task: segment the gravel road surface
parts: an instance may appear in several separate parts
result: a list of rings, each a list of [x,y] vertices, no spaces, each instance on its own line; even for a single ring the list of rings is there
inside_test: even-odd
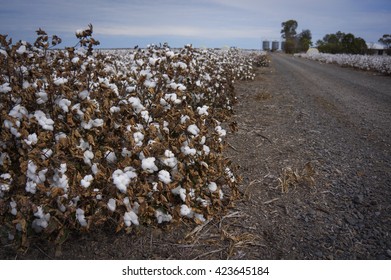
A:
[[[251,257],[259,258],[318,259],[386,259],[391,257],[391,77],[331,65],[280,54],[272,54],[272,68],[262,70],[257,80],[239,85],[238,91],[240,103],[237,108],[237,121],[241,130],[229,140],[238,152],[232,153],[241,166],[244,177],[244,185],[249,184],[252,196],[249,202],[249,223],[256,224],[258,234],[262,236],[267,247]],[[281,179],[290,179],[287,168],[305,176],[304,166],[311,167],[315,184],[293,184],[282,193],[280,188],[273,189]],[[262,220],[253,217],[263,216]]]

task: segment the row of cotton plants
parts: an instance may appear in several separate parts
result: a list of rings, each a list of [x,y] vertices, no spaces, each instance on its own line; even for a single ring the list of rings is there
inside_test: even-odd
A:
[[[313,53],[308,54],[295,54],[296,56],[319,61],[325,63],[332,63],[337,64],[341,66],[347,67],[351,67],[363,70],[380,72],[387,75],[391,75],[391,56],[362,55],[342,54]]]
[[[235,103],[234,84],[237,80],[255,78],[251,58],[236,50],[217,52],[193,49],[190,45],[175,52],[167,46],[123,51],[99,51],[92,48],[99,43],[92,36],[92,25],[86,29],[77,31],[76,35],[80,42],[79,47],[50,50],[62,40],[56,36],[50,37],[42,30],[37,31],[38,37],[34,44],[22,41],[13,44],[5,35],[0,35],[0,116],[1,128],[0,151],[0,216],[2,232],[6,232],[9,239],[21,240],[23,245],[27,245],[29,235],[34,232],[58,242],[70,231],[88,230],[103,223],[117,230],[129,230],[141,224],[159,224],[186,219],[201,223],[223,210],[237,195],[238,178],[229,161],[222,154],[226,132],[223,123],[229,116]]]

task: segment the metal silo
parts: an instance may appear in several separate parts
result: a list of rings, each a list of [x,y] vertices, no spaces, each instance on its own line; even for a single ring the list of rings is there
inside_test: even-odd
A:
[[[285,50],[285,41],[282,41],[281,44],[281,49],[284,50]]]
[[[262,46],[263,46],[263,50],[266,51],[270,50],[270,42],[268,41],[263,41]]]
[[[273,41],[272,44],[272,51],[275,51],[279,49],[279,42],[277,41]]]

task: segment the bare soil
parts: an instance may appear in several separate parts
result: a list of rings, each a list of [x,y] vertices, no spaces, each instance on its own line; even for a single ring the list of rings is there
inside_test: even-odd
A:
[[[73,235],[60,247],[54,247],[48,243],[38,240],[33,241],[27,252],[15,251],[11,245],[1,244],[0,259],[391,259],[391,91],[391,78],[375,74],[323,64],[280,54],[273,54],[270,68],[256,68],[257,75],[254,81],[237,83],[236,88],[238,100],[232,122],[237,122],[238,132],[228,134],[226,155],[239,167],[239,173],[243,178],[240,188],[242,196],[229,211],[201,226],[184,223],[153,228],[141,226],[131,234],[119,233],[114,235],[114,229],[105,229],[87,234]]]

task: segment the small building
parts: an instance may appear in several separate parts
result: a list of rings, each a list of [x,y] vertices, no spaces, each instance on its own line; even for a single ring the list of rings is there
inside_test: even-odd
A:
[[[368,53],[368,54],[375,55],[384,55],[386,54],[384,46],[378,43],[367,43]]]
[[[262,46],[263,50],[265,51],[269,51],[270,49],[270,41],[263,41]]]
[[[319,54],[319,50],[317,48],[311,47],[307,50],[306,54],[311,55],[315,54]]]
[[[272,50],[273,52],[278,50],[279,48],[279,42],[277,41],[273,41],[272,44]]]

